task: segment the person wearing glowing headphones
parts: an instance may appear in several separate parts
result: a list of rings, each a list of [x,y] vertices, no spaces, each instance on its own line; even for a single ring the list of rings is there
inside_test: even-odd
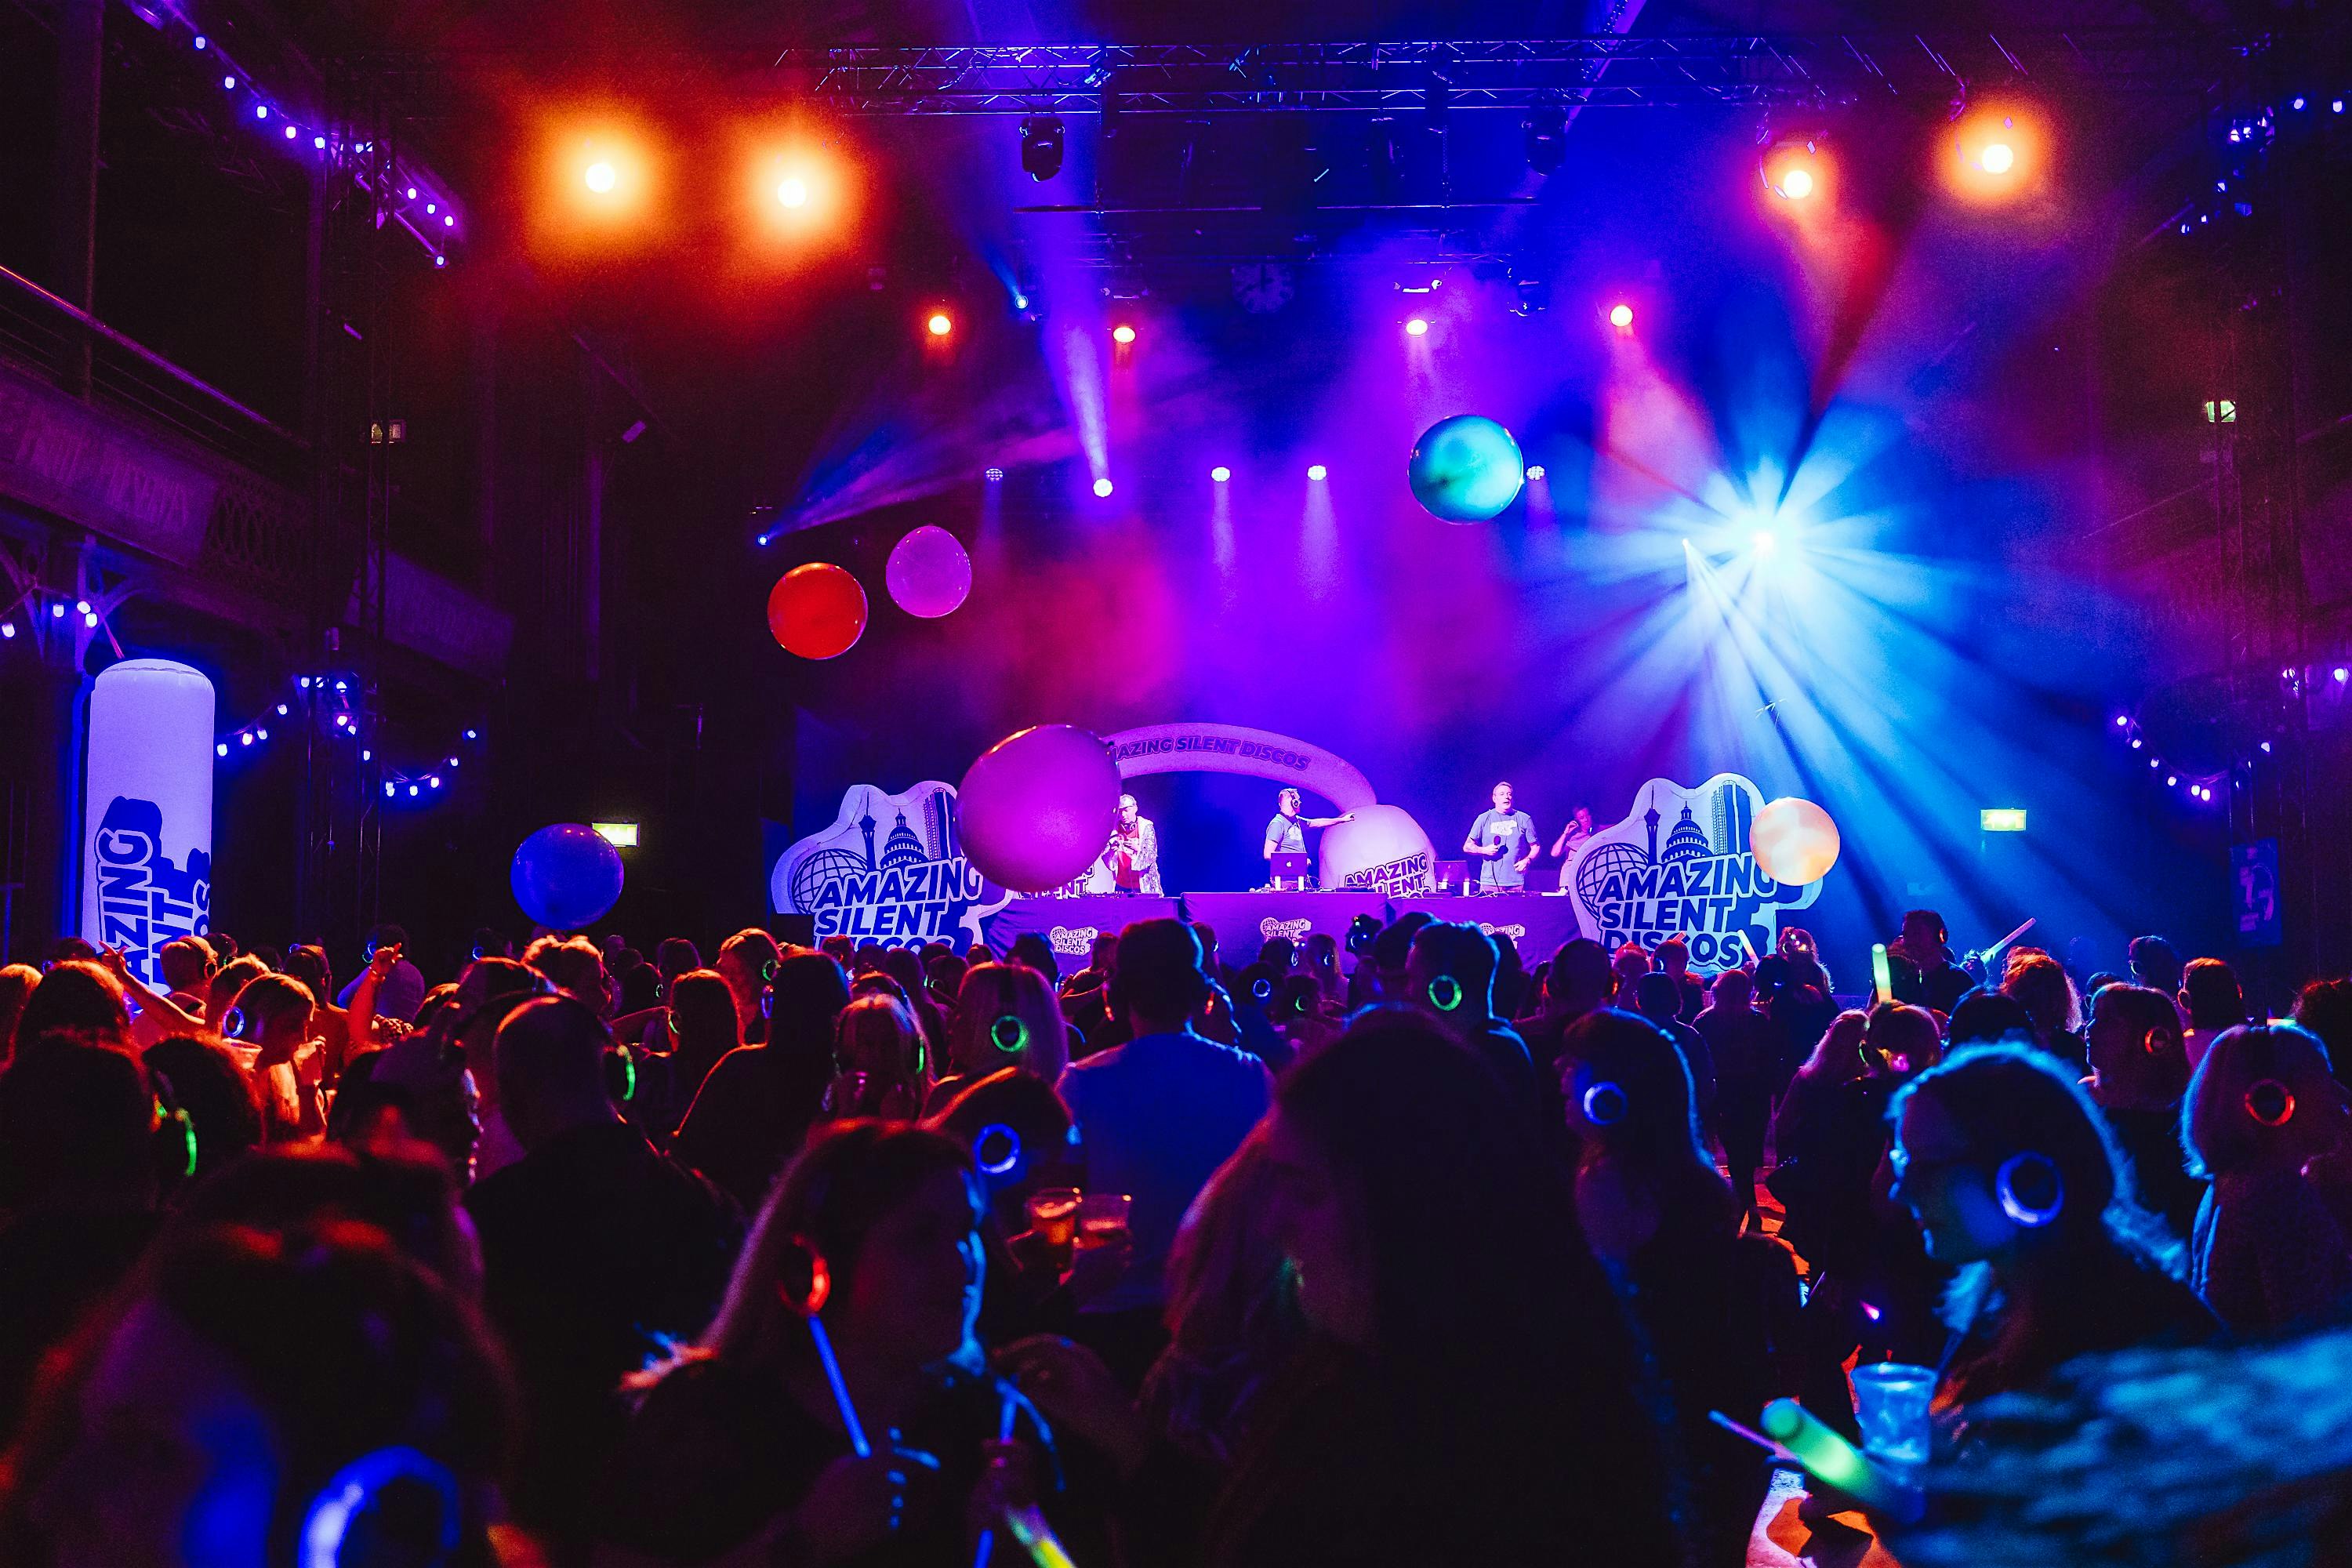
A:
[[[1406,967],[1406,1001],[1436,1022],[1441,1029],[1486,1059],[1503,1080],[1514,1101],[1535,1109],[1539,1103],[1539,1086],[1527,1042],[1511,1026],[1494,1017],[1492,1007],[1493,979],[1500,957],[1495,940],[1473,924],[1433,921],[1422,926],[1412,936]]]
[[[1946,1315],[1956,1338],[1935,1400],[1939,1410],[1960,1413],[1987,1395],[2032,1388],[2074,1356],[2149,1343],[2196,1343],[2217,1331],[2217,1321],[2180,1279],[2179,1249],[2134,1198],[2128,1169],[2085,1091],[2054,1058],[2023,1042],[1967,1046],[1906,1084],[1893,1100],[1892,1194],[1916,1216],[1930,1258],[1960,1271],[1947,1297]]]

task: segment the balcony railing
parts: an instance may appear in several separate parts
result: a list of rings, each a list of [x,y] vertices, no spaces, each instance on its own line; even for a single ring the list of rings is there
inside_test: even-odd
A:
[[[304,491],[310,480],[310,447],[302,437],[18,274],[0,268],[0,352],[37,372],[60,388],[163,426],[268,479]]]

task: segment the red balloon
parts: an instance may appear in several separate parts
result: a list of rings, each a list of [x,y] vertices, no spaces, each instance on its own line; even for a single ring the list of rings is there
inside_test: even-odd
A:
[[[865,590],[851,572],[832,563],[814,563],[793,568],[779,579],[770,594],[766,616],[772,635],[784,650],[809,659],[828,659],[847,652],[859,639],[867,623],[868,605]]]

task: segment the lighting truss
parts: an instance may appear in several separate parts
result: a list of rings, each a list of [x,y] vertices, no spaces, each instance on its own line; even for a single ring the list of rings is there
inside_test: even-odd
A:
[[[1107,93],[1121,113],[1185,115],[1289,110],[1409,111],[1422,108],[1433,81],[1442,79],[1452,108],[1664,108],[1713,105],[1818,108],[1925,95],[1944,102],[1963,88],[2086,81],[2127,94],[2192,95],[2205,92],[2268,41],[2154,28],[2108,27],[2056,32],[1629,37],[1609,34],[1536,40],[1291,44],[1238,48],[1201,45],[1089,44],[785,48],[757,75],[835,113],[864,115],[964,115],[1100,112]]]

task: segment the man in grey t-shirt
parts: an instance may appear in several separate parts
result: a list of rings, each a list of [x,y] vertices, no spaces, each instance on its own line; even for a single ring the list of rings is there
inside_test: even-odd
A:
[[[1517,890],[1523,888],[1525,869],[1542,850],[1531,816],[1515,809],[1512,785],[1507,782],[1497,784],[1492,792],[1493,807],[1475,819],[1464,844],[1465,852],[1482,860],[1478,881],[1483,891]]]
[[[1266,827],[1263,856],[1271,864],[1277,854],[1306,855],[1305,829],[1328,827],[1352,819],[1352,812],[1331,817],[1308,817],[1301,815],[1302,798],[1297,788],[1285,788],[1279,793],[1277,812]],[[1273,879],[1275,887],[1282,887],[1283,879],[1277,876]],[[1300,877],[1298,886],[1303,887],[1306,879]]]

